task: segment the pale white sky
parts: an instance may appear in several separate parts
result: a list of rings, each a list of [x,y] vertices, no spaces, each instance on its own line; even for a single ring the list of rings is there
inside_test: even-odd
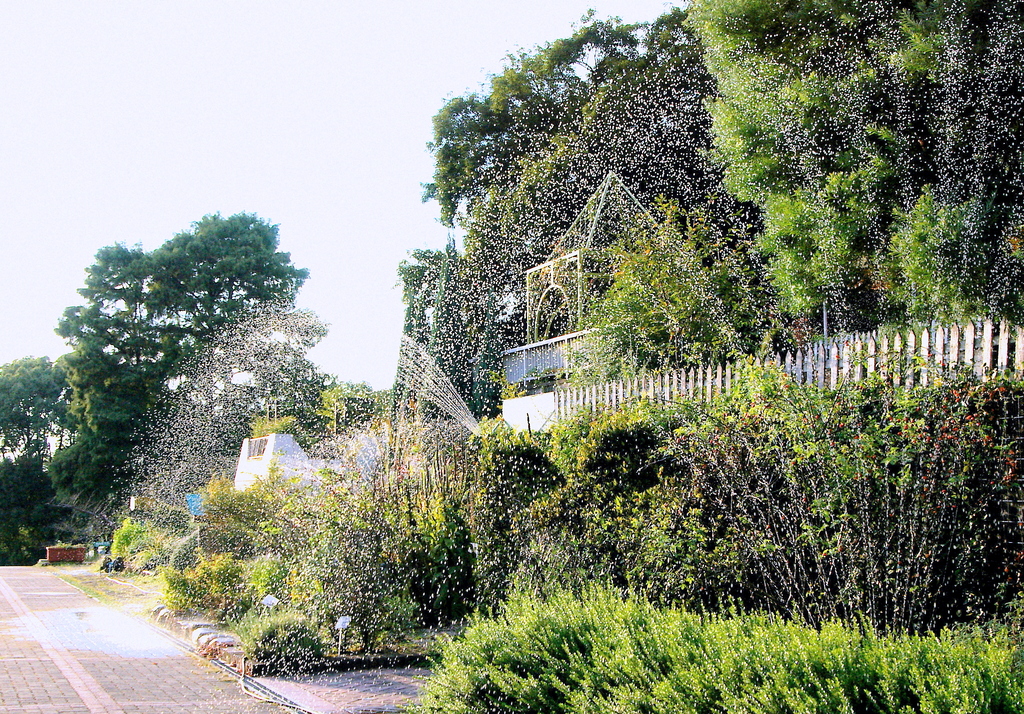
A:
[[[324,370],[341,378],[388,388],[394,376],[403,311],[396,266],[414,248],[443,246],[449,232],[437,222],[437,205],[420,203],[421,184],[431,179],[431,119],[447,97],[475,89],[499,69],[506,53],[566,36],[588,8],[628,21],[651,20],[676,3],[653,0],[527,0],[500,3],[465,0],[404,2],[176,0],[172,2],[69,2],[0,0],[0,365],[27,355],[57,357],[68,349],[52,331],[65,307],[83,303],[77,291],[98,248],[118,242],[152,249],[205,214],[251,212],[280,225],[281,248],[311,274],[298,299],[332,326],[330,334],[312,355]]]

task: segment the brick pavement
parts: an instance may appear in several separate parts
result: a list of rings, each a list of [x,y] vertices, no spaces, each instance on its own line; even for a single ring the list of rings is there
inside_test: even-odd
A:
[[[402,707],[418,700],[419,694],[429,670],[412,668],[383,669],[324,674],[298,677],[268,677],[256,678],[260,683],[305,708],[323,714],[371,714],[400,711]]]
[[[1,567],[0,572],[0,713],[21,712],[32,714],[180,714],[186,712],[201,714],[267,714],[283,712],[282,708],[255,700],[242,693],[233,679],[204,662],[179,651],[157,633],[130,617],[104,607],[44,569],[25,567]]]

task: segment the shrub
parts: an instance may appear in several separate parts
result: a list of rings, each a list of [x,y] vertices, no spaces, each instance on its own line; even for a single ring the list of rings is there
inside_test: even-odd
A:
[[[662,454],[670,433],[656,418],[657,414],[649,405],[643,404],[621,412],[587,414],[553,428],[550,451],[566,479],[563,485],[536,501],[531,509],[535,538],[524,573],[533,587],[569,586],[574,587],[599,579],[624,587],[630,582],[627,576],[629,533],[632,529],[650,527],[646,492],[660,483],[665,469],[675,465]]]
[[[163,600],[168,607],[173,610],[193,610],[202,608],[204,595],[190,570],[177,570],[170,567],[161,569],[161,575],[164,581]]]
[[[277,558],[265,556],[256,559],[247,564],[247,581],[254,600],[260,599],[267,594],[271,594],[280,599],[287,597],[287,583],[289,572],[287,565]]]
[[[459,639],[447,645],[424,694],[420,711],[431,714],[587,712],[597,714],[627,712],[712,714],[818,712],[869,712],[910,714],[916,712],[1024,712],[1024,687],[1017,676],[1013,650],[1002,641],[987,641],[968,635],[878,637],[832,622],[817,629],[758,616],[702,617],[681,610],[658,610],[642,599],[623,600],[609,590],[588,588],[582,598],[563,592],[545,600],[521,595],[512,598],[502,615],[489,619],[477,618]]]
[[[293,672],[310,671],[325,655],[325,643],[319,632],[306,615],[293,610],[282,610],[264,613],[253,610],[235,624],[234,629],[240,639],[247,656],[275,670]]]
[[[838,618],[853,624],[864,614],[879,631],[927,632],[962,622],[980,622],[1000,615],[1019,588],[1022,566],[1016,513],[1004,509],[1019,498],[1020,451],[1024,442],[1023,393],[1019,383],[948,376],[941,385],[906,389],[875,380],[832,390],[797,385],[776,369],[750,368],[733,391],[708,403],[686,402],[661,415],[644,406],[616,414],[584,415],[553,430],[551,457],[565,473],[565,485],[533,504],[529,528],[533,534],[523,583],[542,593],[554,586],[579,587],[596,580],[670,604],[713,613],[734,604],[746,610],[774,612],[816,623]]]
[[[195,567],[199,561],[198,541],[199,531],[195,530],[179,541],[172,549],[168,564],[170,568],[179,571],[183,571]]]
[[[230,553],[242,558],[277,551],[279,535],[276,520],[284,501],[284,489],[281,484],[270,481],[259,481],[243,491],[237,491],[232,480],[225,478],[215,478],[202,490],[205,524],[199,541],[203,550],[215,553]]]
[[[438,497],[433,499],[418,499],[410,504],[413,524],[408,561],[411,580],[409,593],[417,605],[420,624],[430,627],[461,620],[468,614],[475,601],[475,588],[470,531],[459,504]]]
[[[180,536],[188,533],[191,527],[191,518],[186,508],[179,506],[173,506],[157,499],[148,497],[138,497],[136,503],[136,508],[132,513],[135,518],[144,522],[151,531],[173,534]]]
[[[302,610],[322,627],[331,627],[338,616],[351,616],[350,643],[367,651],[385,648],[410,628],[419,625],[433,626],[463,619],[474,604],[474,577],[470,530],[467,522],[466,489],[455,484],[401,477],[383,482],[365,482],[355,485],[341,478],[325,478],[317,492],[296,490],[288,495],[282,519],[292,530],[282,538],[283,559],[289,565],[287,596],[293,606]]]
[[[661,534],[671,538],[674,528],[686,533],[685,519],[698,526],[712,546],[733,549],[732,592],[749,607],[799,615],[813,623],[837,617],[850,621],[865,613],[880,630],[931,632],[953,623],[984,620],[998,615],[1016,588],[1015,531],[1000,510],[1017,489],[1007,448],[1019,448],[1024,422],[1013,416],[1021,400],[1004,384],[957,379],[937,387],[906,389],[871,381],[831,392],[793,385],[777,374],[766,373],[747,380],[744,388],[708,407],[708,412],[683,421],[668,451],[678,464],[679,477],[663,493]],[[709,592],[713,587],[698,568],[669,568],[673,554],[665,549],[666,558],[649,558],[638,571],[684,574]]]
[[[394,505],[371,489],[355,492],[345,489],[334,491],[326,489],[318,493],[301,495],[292,517],[302,530],[301,550],[292,554],[293,571],[289,578],[289,596],[293,604],[326,628],[341,614],[352,617],[351,631],[365,651],[383,648],[391,635],[405,631],[414,623],[416,608],[409,594],[410,580],[407,558],[410,545],[405,533],[394,523]]]
[[[172,609],[178,610],[191,609],[202,610],[223,618],[239,617],[253,605],[246,583],[244,565],[229,554],[217,554],[201,559],[195,568],[182,571],[166,568],[161,571],[165,582],[164,597],[165,603]]]
[[[116,556],[128,557],[150,546],[152,541],[152,536],[146,526],[142,523],[136,522],[129,518],[125,518],[113,534],[111,546],[111,553]]]
[[[558,484],[558,472],[539,445],[526,433],[514,430],[498,420],[483,424],[480,433],[477,482],[474,492],[470,523],[471,533],[478,550],[475,576],[480,604],[486,607],[496,607],[504,597],[515,574],[524,558],[532,534],[527,509],[534,500]]]
[[[601,490],[590,500],[603,501],[624,493],[644,490],[659,482],[659,451],[666,441],[666,431],[658,422],[659,412],[645,402],[628,409],[615,412],[584,413],[579,418],[556,425],[552,432],[550,452],[553,460],[568,480],[567,487],[588,491],[596,488]]]

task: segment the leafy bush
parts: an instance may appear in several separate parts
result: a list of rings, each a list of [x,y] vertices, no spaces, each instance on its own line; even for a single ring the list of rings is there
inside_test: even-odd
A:
[[[411,579],[409,593],[418,606],[418,617],[421,624],[431,626],[462,620],[469,612],[475,601],[474,561],[469,528],[459,504],[438,497],[433,499],[420,499],[410,505],[413,524],[408,561]]]
[[[235,490],[233,480],[226,478],[215,478],[202,491],[206,522],[200,540],[203,551],[217,553],[231,553],[242,558],[248,558],[259,554],[275,552],[277,548],[278,528],[275,520],[282,507],[285,495],[282,485],[268,480],[259,481],[242,491]]]
[[[567,479],[566,487],[587,490],[597,488],[602,492],[593,500],[604,500],[624,493],[647,489],[659,481],[658,451],[667,438],[664,429],[657,421],[658,413],[648,405],[642,404],[623,411],[592,414],[584,413],[581,418],[557,425],[553,430],[550,451],[553,459]]]
[[[831,391],[796,384],[775,369],[751,368],[732,392],[709,403],[684,402],[662,417],[643,408],[612,415],[586,416],[556,428],[551,440],[552,457],[566,475],[566,484],[532,506],[532,540],[524,583],[541,592],[554,585],[578,587],[598,579],[669,604],[714,612],[731,605],[799,617],[814,624],[837,618],[854,623],[863,613],[879,631],[936,631],[953,623],[983,621],[999,615],[1018,589],[1021,562],[1014,518],[1003,512],[1004,502],[1016,499],[1020,448],[1024,441],[1023,396],[1020,384],[955,377],[938,386],[903,389],[874,380]]]
[[[198,539],[199,535],[199,531],[195,530],[187,536],[179,541],[172,551],[168,563],[169,567],[175,570],[182,571],[195,567],[199,561]]]
[[[151,532],[163,533],[182,536],[187,534],[191,528],[191,516],[184,506],[171,505],[155,498],[147,497],[137,497],[136,506],[132,513],[133,518],[144,523]]]
[[[357,492],[346,488],[326,488],[315,494],[296,494],[289,515],[299,530],[295,535],[296,549],[289,554],[293,569],[289,581],[291,602],[321,625],[328,626],[341,614],[352,617],[351,630],[365,651],[383,648],[391,635],[408,629],[415,622],[416,606],[409,593],[410,583],[407,556],[410,545],[406,534],[395,525],[394,503],[389,503],[385,494],[369,489]]]
[[[463,619],[475,603],[474,561],[466,503],[469,498],[462,483],[430,486],[426,480],[403,478],[355,485],[340,477],[325,476],[318,491],[295,490],[288,493],[280,520],[287,525],[280,540],[282,562],[288,566],[286,595],[281,595],[323,627],[331,627],[338,616],[351,616],[351,643],[367,651],[386,648],[405,631],[417,625],[435,626]]]
[[[324,658],[325,644],[318,630],[306,615],[293,610],[281,610],[265,613],[253,610],[234,625],[234,630],[239,637],[247,656],[275,670],[294,672],[308,671]]]
[[[533,587],[580,586],[597,578],[624,587],[628,582],[623,571],[627,531],[647,522],[645,492],[660,483],[665,467],[673,464],[661,454],[671,434],[658,420],[656,412],[647,404],[620,412],[585,414],[557,426],[552,430],[550,452],[565,478],[564,484],[534,503],[530,512],[535,535],[526,566],[521,570]]]
[[[881,630],[934,631],[953,623],[984,620],[998,615],[1016,588],[1018,538],[1002,512],[1002,502],[1018,490],[1006,449],[1021,444],[1020,391],[998,382],[952,381],[937,387],[902,389],[880,382],[861,383],[832,393],[793,385],[775,372],[767,372],[744,381],[744,387],[677,429],[669,452],[679,465],[679,478],[660,494],[661,536],[670,538],[673,530],[702,533],[707,547],[730,548],[734,565],[731,592],[750,607],[797,614],[813,623],[837,617],[853,622],[863,612]],[[677,555],[671,552],[638,565],[637,572],[681,572],[665,565]],[[707,593],[719,580],[705,581],[699,568],[685,571]],[[644,546],[658,544],[650,532]]]
[[[477,483],[474,493],[470,523],[471,533],[478,550],[475,576],[480,604],[486,607],[496,607],[504,597],[513,577],[526,554],[531,535],[531,523],[526,512],[531,503],[558,483],[558,472],[539,445],[528,434],[512,429],[499,420],[484,423],[480,432]]]
[[[588,311],[587,324],[593,331],[583,342],[572,362],[575,375],[590,383],[635,375],[644,369],[663,369],[682,364],[705,364],[756,351],[779,320],[775,297],[765,275],[764,260],[753,244],[751,226],[742,221],[724,222],[702,209],[682,212],[676,203],[660,204],[664,217],[653,231],[648,226],[619,241],[612,249],[614,267],[612,284]]]
[[[201,559],[195,568],[182,571],[166,568],[161,571],[165,581],[164,600],[168,607],[177,610],[193,609],[205,611],[223,618],[238,618],[253,605],[246,582],[244,565],[229,554],[216,554]]]
[[[152,537],[145,524],[134,521],[130,518],[125,518],[113,534],[111,546],[111,553],[116,556],[128,557],[150,546]]]
[[[703,714],[821,712],[868,712],[909,714],[915,712],[1024,712],[1024,694],[1013,650],[1004,643],[967,635],[877,637],[833,622],[816,629],[759,616],[701,617],[681,610],[658,610],[642,599],[623,600],[611,591],[589,587],[582,598],[563,592],[545,600],[520,595],[512,598],[500,617],[475,620],[462,637],[446,646],[418,710],[426,714],[477,714],[585,712],[595,714],[630,712]]]
[[[287,596],[287,583],[289,572],[288,566],[277,558],[265,556],[255,559],[247,564],[247,582],[253,597],[256,601],[269,593],[280,599]]]

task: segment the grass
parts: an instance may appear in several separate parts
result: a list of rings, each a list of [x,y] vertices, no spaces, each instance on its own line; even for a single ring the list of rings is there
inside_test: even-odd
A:
[[[114,607],[132,615],[146,614],[162,602],[161,580],[158,576],[118,573],[112,576],[98,570],[98,563],[87,564],[69,564],[77,567],[62,566],[53,571],[56,576],[106,605]]]

